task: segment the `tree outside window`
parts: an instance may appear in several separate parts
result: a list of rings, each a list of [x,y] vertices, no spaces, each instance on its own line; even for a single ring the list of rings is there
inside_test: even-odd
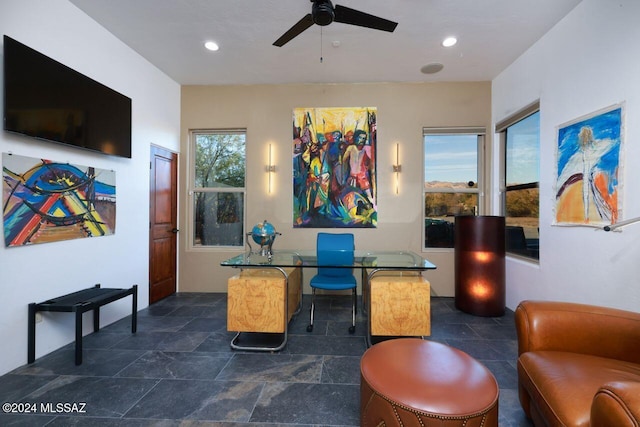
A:
[[[246,144],[246,131],[242,130],[214,130],[210,131],[191,131],[193,157],[192,157],[193,233],[191,245],[195,247],[230,247],[244,246],[244,224]]]

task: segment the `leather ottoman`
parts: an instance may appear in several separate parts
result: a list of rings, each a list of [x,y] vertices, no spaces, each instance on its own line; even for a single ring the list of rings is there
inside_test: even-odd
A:
[[[361,358],[361,385],[360,426],[449,427],[457,426],[472,427],[498,427],[498,405],[499,389],[495,378],[485,366],[464,352],[440,343],[414,338],[401,338],[381,342],[369,348]]]

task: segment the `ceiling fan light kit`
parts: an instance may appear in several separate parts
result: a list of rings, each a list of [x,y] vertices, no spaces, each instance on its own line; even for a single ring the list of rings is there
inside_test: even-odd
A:
[[[281,47],[299,35],[314,24],[321,26],[325,26],[335,22],[364,27],[389,32],[393,32],[398,24],[392,21],[339,5],[334,6],[330,0],[310,0],[312,3],[312,11],[295,24],[277,40],[273,44],[274,46]]]
[[[333,7],[330,1],[326,0],[327,1],[314,1],[312,7],[312,12],[313,22],[318,25],[323,26],[328,25],[334,21],[335,15]]]

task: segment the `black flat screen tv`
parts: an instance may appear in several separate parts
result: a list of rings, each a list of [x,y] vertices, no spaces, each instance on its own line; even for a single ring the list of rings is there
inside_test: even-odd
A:
[[[7,131],[112,155],[131,158],[131,99],[5,35],[4,40],[4,129]]]

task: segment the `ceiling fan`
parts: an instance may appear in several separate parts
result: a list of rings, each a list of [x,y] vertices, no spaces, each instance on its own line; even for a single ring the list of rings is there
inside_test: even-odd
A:
[[[392,21],[339,5],[334,6],[330,0],[309,0],[313,3],[312,8],[312,12],[306,15],[272,44],[275,46],[281,47],[314,24],[325,26],[335,22],[359,26],[390,32],[395,30],[397,23]]]

